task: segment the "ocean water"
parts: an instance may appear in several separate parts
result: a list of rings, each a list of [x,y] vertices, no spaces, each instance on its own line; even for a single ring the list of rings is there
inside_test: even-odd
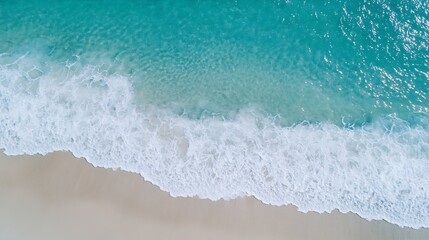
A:
[[[384,219],[397,225],[417,228],[429,226],[429,2],[420,0],[396,1],[273,1],[205,1],[177,0],[153,1],[147,0],[51,1],[0,0],[0,147],[9,155],[45,153],[61,150],[67,150],[97,166],[135,172],[174,196],[195,196],[214,200],[253,196],[267,204],[278,205],[294,204],[302,211],[329,212],[337,208],[342,212],[354,212],[367,219]]]

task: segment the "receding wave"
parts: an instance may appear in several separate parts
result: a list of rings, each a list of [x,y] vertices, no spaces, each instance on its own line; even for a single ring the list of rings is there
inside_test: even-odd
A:
[[[147,180],[159,186],[173,196],[196,196],[213,200],[235,198],[241,196],[254,196],[265,203],[275,205],[294,204],[302,211],[329,212],[336,208],[343,212],[354,212],[367,219],[384,219],[394,224],[416,228],[429,226],[429,132],[427,126],[428,116],[420,116],[422,124],[412,125],[391,115],[359,128],[346,128],[328,123],[310,124],[306,122],[289,127],[280,127],[271,119],[246,108],[232,119],[209,118],[194,120],[179,116],[155,107],[139,110],[135,104],[132,86],[128,78],[119,74],[109,74],[95,66],[85,66],[74,69],[72,63],[52,65],[48,72],[33,66],[30,60],[18,61],[0,65],[0,148],[4,148],[7,155],[45,153],[66,149],[79,157],[84,157],[95,166],[124,170],[141,174]]]

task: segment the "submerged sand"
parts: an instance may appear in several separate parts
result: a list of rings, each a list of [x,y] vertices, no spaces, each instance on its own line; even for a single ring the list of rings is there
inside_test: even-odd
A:
[[[145,181],[139,175],[117,170],[95,168],[83,159],[76,159],[69,153],[58,152],[43,156],[25,156],[11,157],[0,154],[0,239],[65,239],[190,239],[318,239],[322,240],[373,239],[429,239],[429,229],[418,229],[402,228],[384,221],[367,221],[354,214],[344,214],[337,212],[321,214],[315,213],[299,213],[294,206],[279,207],[266,205],[252,198],[242,198],[229,201],[219,201],[215,202],[193,198],[174,198],[157,187]]]

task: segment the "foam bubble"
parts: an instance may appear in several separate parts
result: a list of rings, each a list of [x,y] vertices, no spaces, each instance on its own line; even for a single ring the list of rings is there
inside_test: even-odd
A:
[[[197,196],[214,200],[234,198],[240,196],[254,196],[265,203],[275,205],[294,204],[302,211],[329,212],[336,208],[343,212],[354,212],[367,219],[384,219],[394,224],[416,228],[429,226],[429,131],[420,125],[411,126],[406,122],[394,117],[388,117],[361,128],[343,128],[329,123],[315,124],[302,123],[291,127],[280,127],[271,120],[250,110],[244,110],[232,120],[213,118],[191,120],[154,107],[140,111],[134,104],[132,87],[128,78],[117,74],[108,74],[95,66],[67,67],[50,63],[50,68],[33,67],[33,60],[23,57],[13,62],[0,65],[0,146],[8,155],[46,153],[54,151],[67,150],[79,157],[84,157],[95,166],[124,170],[138,173],[174,196]]]

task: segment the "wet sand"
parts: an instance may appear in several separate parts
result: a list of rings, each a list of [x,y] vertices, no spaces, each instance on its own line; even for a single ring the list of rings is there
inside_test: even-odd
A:
[[[145,181],[139,175],[117,170],[95,168],[83,159],[78,159],[65,152],[58,152],[43,156],[24,156],[10,157],[0,154],[0,239],[12,240],[19,239],[45,240],[54,239],[184,239],[297,239],[343,240],[352,239],[378,240],[389,239],[429,239],[429,229],[418,229],[402,228],[384,221],[367,221],[354,214],[344,214],[337,212],[320,214],[316,213],[299,213],[294,206],[279,207],[266,205],[252,198],[244,198],[227,201],[214,202],[195,198],[174,198],[157,187]]]

